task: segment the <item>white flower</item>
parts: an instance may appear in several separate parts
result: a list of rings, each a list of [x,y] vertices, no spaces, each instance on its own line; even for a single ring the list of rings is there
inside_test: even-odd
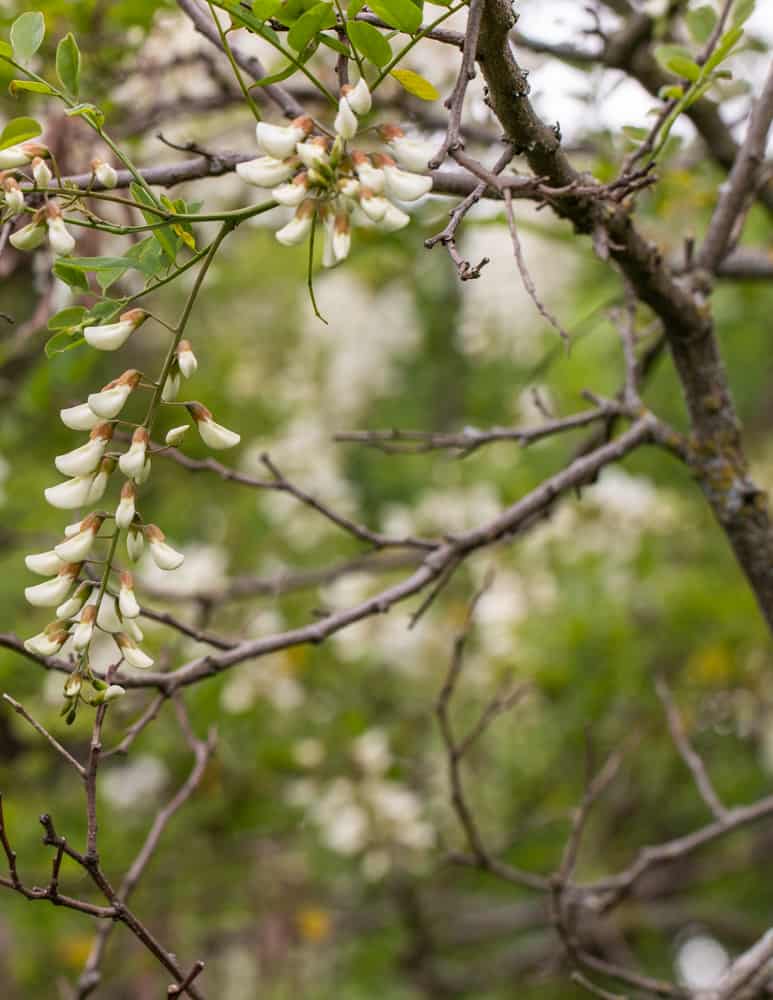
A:
[[[97,393],[93,393],[88,396],[87,404],[92,411],[103,419],[111,419],[117,417],[129,396],[140,381],[141,373],[135,369],[129,369],[118,378],[109,383]]]
[[[165,402],[172,402],[176,400],[179,393],[181,380],[179,370],[169,374],[163,386],[161,399]]]
[[[355,177],[342,177],[338,183],[338,189],[341,194],[348,198],[356,198],[360,189],[360,183]]]
[[[52,249],[57,256],[67,256],[75,249],[76,241],[72,235],[67,229],[64,220],[60,217],[54,217],[47,220],[49,242]]]
[[[84,506],[88,501],[89,493],[94,476],[72,478],[44,490],[45,499],[50,505],[59,509],[74,509]]]
[[[351,157],[355,171],[362,185],[374,193],[378,194],[383,192],[384,188],[384,174],[382,170],[373,166],[368,156],[356,150]]]
[[[298,208],[292,220],[274,234],[277,240],[284,245],[289,246],[298,244],[304,241],[312,228],[315,211],[315,205],[312,199],[307,199]]]
[[[171,446],[175,446],[181,442],[189,428],[189,425],[180,425],[170,429],[165,436],[165,443]]]
[[[147,481],[151,472],[151,460],[149,456],[145,460],[143,467],[134,478],[134,480],[137,485],[141,485]]]
[[[26,142],[0,150],[0,170],[6,170],[26,166],[36,157],[40,157],[48,155],[48,151],[45,146],[32,142]]]
[[[107,687],[107,688],[102,695],[102,702],[107,703],[117,700],[126,694],[125,688],[120,685],[112,684]]]
[[[392,756],[389,749],[389,743],[387,735],[383,730],[375,728],[363,733],[352,742],[352,755],[359,766],[366,772],[370,774],[382,774],[388,770],[392,762]]]
[[[290,178],[295,171],[296,167],[292,162],[286,162],[270,156],[263,156],[236,165],[236,173],[248,183],[261,188],[272,188]]]
[[[149,546],[150,553],[153,560],[160,569],[170,571],[178,568],[184,562],[184,556],[168,544],[162,531],[155,525],[146,525],[144,534]]]
[[[83,477],[95,471],[101,460],[107,444],[112,437],[113,431],[112,425],[108,423],[101,423],[91,430],[89,442],[65,454],[55,457],[55,467],[64,475],[74,477]]]
[[[57,653],[68,637],[68,633],[62,622],[56,621],[46,626],[45,630],[28,639],[24,643],[24,647],[27,651],[40,656],[51,656]]]
[[[409,171],[424,172],[428,169],[428,164],[434,155],[435,149],[427,141],[406,138],[405,134],[399,126],[391,125],[385,125],[380,128],[381,135],[390,147],[398,163]]]
[[[134,641],[138,643],[142,641],[144,637],[144,634],[137,624],[135,619],[125,618],[123,624],[127,633]]]
[[[141,309],[132,309],[121,315],[118,322],[99,326],[91,326],[84,328],[83,334],[88,344],[98,350],[109,351],[116,350],[123,346],[131,335],[147,318],[147,314]]]
[[[177,360],[180,371],[186,379],[191,377],[196,372],[198,365],[196,357],[188,340],[185,339],[180,341],[177,350]]]
[[[289,126],[281,126],[265,122],[259,122],[256,127],[256,136],[258,144],[269,156],[281,160],[291,156],[295,151],[297,143],[301,142],[309,133],[313,126],[312,120],[307,115],[295,119]]]
[[[379,224],[379,228],[388,232],[396,231],[405,227],[410,221],[410,216],[391,203],[389,203],[387,210],[383,218]]]
[[[101,186],[108,189],[112,189],[116,187],[117,183],[117,174],[113,166],[96,157],[91,163],[92,170],[96,179]]]
[[[67,538],[79,533],[84,520],[80,520],[67,525],[66,525],[63,531],[64,536]]]
[[[298,144],[296,148],[297,153],[304,165],[309,168],[318,167],[329,162],[328,142],[323,138],[319,136]]]
[[[71,619],[79,612],[91,593],[92,589],[92,584],[87,581],[83,581],[78,587],[73,595],[56,608],[57,619]]]
[[[115,467],[115,460],[111,458],[103,459],[98,473],[93,479],[91,486],[88,493],[87,502],[90,504],[98,502],[104,495],[108,483],[109,477]]]
[[[48,551],[25,556],[25,564],[28,570],[40,576],[50,576],[59,572],[65,560],[61,559],[53,549]]]
[[[391,197],[404,201],[414,201],[428,193],[432,187],[432,178],[427,176],[405,171],[391,164],[386,164],[384,168],[385,186],[387,194]]]
[[[54,607],[60,604],[67,596],[80,569],[78,564],[73,565],[67,564],[59,570],[57,576],[44,582],[25,589],[25,597],[32,606]]]
[[[384,217],[390,205],[389,201],[381,195],[376,194],[368,188],[362,187],[360,190],[360,206],[369,219],[375,222],[380,222]]]
[[[35,249],[41,245],[45,238],[46,234],[46,228],[39,223],[33,222],[18,230],[10,236],[9,241],[17,250],[26,251]]]
[[[18,215],[23,211],[25,203],[24,195],[15,178],[11,177],[5,177],[2,182],[2,186],[4,190],[4,198],[6,209],[10,215]]]
[[[86,558],[91,549],[103,522],[103,517],[92,513],[82,522],[80,531],[56,546],[54,551],[64,561],[70,563],[79,562]]]
[[[335,132],[345,140],[351,139],[356,135],[358,128],[358,120],[346,97],[341,97],[339,101],[339,107],[334,122],[334,126]]]
[[[332,248],[336,263],[340,262],[347,257],[350,251],[351,241],[351,231],[347,212],[339,212],[335,218],[332,231]]]
[[[290,207],[297,207],[306,197],[308,190],[308,174],[304,171],[299,173],[290,181],[282,184],[272,190],[271,194],[275,201],[282,205]]]
[[[322,265],[325,268],[333,268],[337,263],[335,252],[333,248],[334,222],[334,218],[327,218],[324,223],[324,230],[325,238],[323,246]]]
[[[45,189],[49,187],[52,179],[52,174],[49,168],[45,162],[41,157],[35,157],[32,161],[32,172],[35,184],[38,188]]]
[[[122,529],[127,529],[135,517],[135,502],[136,490],[134,485],[131,481],[127,481],[123,486],[121,492],[120,501],[115,512],[115,521],[117,526]]]
[[[71,429],[78,430],[91,430],[98,424],[101,418],[89,407],[88,403],[83,403],[71,407],[60,410],[60,417],[65,426]]]
[[[147,430],[143,427],[139,427],[134,431],[131,444],[127,452],[120,456],[119,465],[121,472],[129,478],[136,478],[142,473],[145,463],[149,436]]]
[[[117,613],[115,598],[111,595],[105,593],[100,603],[97,618],[97,623],[98,627],[106,632],[113,634],[121,631],[124,626]]]
[[[141,529],[132,527],[128,532],[126,541],[128,558],[133,562],[137,562],[141,558],[144,548],[144,537]]]
[[[66,698],[76,697],[82,686],[82,676],[78,673],[72,673],[67,679],[64,685],[63,692]]]
[[[345,96],[352,110],[358,115],[362,115],[367,114],[370,110],[372,105],[371,92],[365,79],[362,76],[354,87],[344,86],[341,91]]]
[[[93,605],[87,605],[84,609],[80,620],[73,631],[73,644],[76,650],[80,651],[86,648],[90,643],[93,636],[95,622],[97,615],[97,608]]]
[[[131,573],[125,571],[121,573],[118,603],[121,614],[124,618],[132,619],[138,617],[142,612],[135,596],[133,578]]]
[[[124,633],[119,632],[114,637],[121,650],[124,658],[129,665],[138,669],[147,669],[153,665],[153,659],[140,649],[132,639]]]
[[[215,422],[210,411],[200,403],[190,403],[185,405],[196,422],[197,428],[204,443],[214,450],[222,450],[236,446],[240,441],[239,434]]]

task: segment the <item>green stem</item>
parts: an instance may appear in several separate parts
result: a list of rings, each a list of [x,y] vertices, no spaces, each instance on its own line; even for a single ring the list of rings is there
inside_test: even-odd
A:
[[[243,95],[256,121],[261,121],[261,115],[259,110],[243,79],[240,71],[236,63],[228,41],[227,36],[222,27],[216,14],[211,0],[208,0],[208,5],[220,37],[222,46]]]
[[[433,30],[455,13],[468,5],[460,2],[457,6],[448,8],[446,12],[428,25],[421,29],[402,50],[395,55],[391,61],[385,66],[371,87],[371,94],[375,90],[391,72],[394,67],[414,48],[417,43]]]

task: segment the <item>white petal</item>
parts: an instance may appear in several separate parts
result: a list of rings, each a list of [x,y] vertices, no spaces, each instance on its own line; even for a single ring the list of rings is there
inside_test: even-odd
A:
[[[10,236],[9,241],[16,249],[23,251],[27,251],[35,249],[43,243],[46,235],[46,227],[35,223],[31,223],[17,231]]]
[[[64,562],[69,561],[60,558],[54,550],[44,552],[25,556],[25,564],[28,570],[42,576],[51,576],[59,572]]]
[[[109,351],[117,350],[124,345],[136,327],[135,323],[126,320],[100,326],[84,327],[83,334],[87,342],[91,346],[98,350]]]
[[[127,634],[136,642],[141,642],[144,638],[143,632],[137,624],[135,619],[128,618],[124,620],[124,628]]]
[[[358,128],[358,123],[356,115],[350,106],[346,98],[342,97],[339,102],[339,109],[334,121],[334,128],[336,133],[346,140],[352,139],[356,135]]]
[[[101,601],[97,616],[97,623],[100,628],[108,632],[112,633],[121,632],[123,625],[116,612],[116,603],[114,598],[110,594],[105,594]]]
[[[90,491],[92,484],[92,477],[78,477],[66,481],[44,490],[45,499],[50,505],[59,509],[74,509],[84,506],[88,501]]]
[[[264,122],[259,122],[256,127],[256,135],[258,144],[270,157],[280,160],[290,157],[295,151],[296,144],[304,137],[304,130],[294,126],[281,126]]]
[[[208,446],[214,450],[223,450],[236,446],[240,441],[240,435],[232,430],[226,428],[212,420],[199,420],[197,425],[201,438]]]
[[[103,419],[112,419],[119,414],[132,390],[129,385],[121,385],[95,393],[89,395],[87,404],[92,411]]]
[[[149,543],[150,554],[157,566],[163,570],[171,571],[178,568],[184,562],[184,555],[172,548],[168,543],[161,541],[154,540]]]
[[[313,221],[313,215],[309,212],[302,215],[297,215],[279,230],[275,234],[277,240],[284,245],[289,246],[298,244],[304,241],[310,232]]]
[[[100,421],[100,417],[89,407],[88,403],[82,403],[60,411],[60,417],[65,426],[75,430],[92,430]]]
[[[25,589],[25,597],[32,606],[53,607],[60,604],[72,588],[74,582],[71,575],[59,575],[47,581]]]
[[[167,377],[162,390],[162,400],[165,402],[172,402],[176,400],[178,395],[181,381],[179,373],[172,373]]]
[[[189,429],[189,425],[180,425],[170,429],[165,436],[165,443],[174,446],[180,443],[186,433]]]
[[[24,648],[32,653],[43,656],[49,656],[53,655],[60,649],[62,644],[51,639],[44,631],[24,641]]]
[[[427,176],[408,172],[388,165],[384,170],[386,190],[389,196],[403,201],[414,201],[428,193],[432,187],[432,179]]]
[[[133,562],[137,562],[141,558],[144,548],[144,538],[141,531],[137,531],[129,530],[126,542],[129,559]]]
[[[119,608],[122,615],[126,618],[132,619],[138,617],[141,611],[133,589],[122,587],[119,593]]]
[[[196,357],[192,350],[184,350],[178,353],[178,362],[181,373],[186,378],[190,378],[196,372],[198,365]]]
[[[362,163],[355,167],[357,175],[362,184],[377,194],[383,192],[385,183],[383,170],[374,167],[369,163]]]
[[[371,92],[365,79],[362,76],[350,92],[346,95],[346,99],[354,112],[359,115],[367,114],[370,110],[372,105]]]
[[[55,254],[62,256],[70,254],[75,247],[75,239],[65,226],[64,220],[59,218],[48,221],[48,230],[49,242]]]
[[[106,471],[100,471],[93,479],[91,486],[88,493],[87,502],[90,504],[95,503],[101,500],[106,490],[109,477]]]
[[[101,162],[97,167],[95,171],[95,176],[98,182],[104,187],[110,189],[116,187],[117,183],[117,174],[113,166],[105,162]]]
[[[96,536],[96,531],[88,529],[69,538],[55,547],[55,551],[60,558],[66,562],[72,563],[81,561],[86,558],[92,547]]]
[[[296,170],[295,166],[269,156],[264,156],[256,159],[237,164],[236,173],[246,182],[258,187],[271,188],[289,179]]]
[[[359,202],[360,206],[369,219],[375,222],[381,221],[386,213],[389,206],[388,200],[382,196],[378,195],[374,195],[370,197],[362,196]]]
[[[73,632],[73,644],[76,650],[82,650],[86,648],[91,641],[93,634],[93,624],[89,622],[79,622]]]
[[[89,441],[85,444],[64,455],[56,456],[55,461],[56,468],[64,475],[72,477],[79,477],[86,476],[95,470],[100,462],[107,443],[106,438],[101,437]]]
[[[119,461],[119,466],[122,473],[130,478],[135,478],[142,470],[145,462],[146,452],[146,446],[143,444],[133,443],[127,452],[120,456]]]
[[[310,141],[299,142],[296,147],[297,153],[303,163],[310,168],[318,165],[327,163],[329,160],[329,155],[324,146],[319,143]]]
[[[31,162],[32,156],[25,152],[21,145],[16,145],[0,150],[0,170],[5,170],[25,166]]]
[[[388,232],[395,231],[404,228],[410,221],[410,216],[405,213],[396,206],[390,203],[384,216],[379,225],[380,228]]]
[[[283,206],[296,207],[306,198],[308,192],[307,185],[298,183],[286,182],[273,189],[271,193],[274,200]]]
[[[107,687],[107,688],[102,695],[103,702],[108,703],[116,700],[124,696],[126,692],[125,688],[120,685],[112,684]]]
[[[395,158],[401,166],[411,171],[422,172],[428,170],[428,163],[435,153],[435,148],[425,141],[405,138],[397,138],[389,143]]]
[[[119,528],[124,529],[130,525],[135,515],[135,503],[133,498],[122,498],[119,503],[115,513],[115,521]]]

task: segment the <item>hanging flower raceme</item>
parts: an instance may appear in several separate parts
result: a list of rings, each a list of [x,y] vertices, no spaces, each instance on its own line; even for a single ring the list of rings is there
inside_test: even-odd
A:
[[[131,335],[147,318],[147,314],[143,309],[135,308],[124,313],[120,316],[118,322],[99,326],[91,326],[84,328],[83,335],[88,344],[96,349],[104,351],[111,351],[116,350],[123,346]]]
[[[4,200],[7,216],[14,216],[19,214],[24,211],[25,202],[24,195],[18,183],[14,177],[10,176],[2,178],[2,185],[4,196]]]
[[[335,140],[312,135],[313,124],[310,118],[297,119],[287,127],[260,122],[256,131],[258,143],[267,155],[238,165],[237,172],[244,180],[259,187],[272,187],[272,195],[278,204],[296,209],[293,218],[277,230],[276,239],[285,246],[292,246],[307,241],[318,222],[324,226],[323,266],[331,267],[348,257],[351,243],[351,219],[356,210],[363,209],[355,221],[375,224],[385,231],[396,231],[409,223],[410,217],[389,199],[414,202],[431,191],[432,179],[425,174],[432,149],[428,144],[407,138],[399,125],[384,125],[379,130],[380,137],[390,145],[395,158],[379,152],[371,154],[348,146],[360,131],[358,117],[368,113],[373,103],[366,79],[361,78],[355,86],[343,85],[334,124]]]
[[[46,657],[56,655],[67,640],[69,636],[66,622],[57,620],[48,624],[43,631],[24,641],[24,649],[33,654]]]
[[[147,541],[152,559],[160,569],[170,571],[178,568],[184,562],[184,556],[166,542],[164,533],[155,524],[149,524],[144,529],[145,540]]]
[[[65,564],[59,570],[57,576],[44,582],[25,589],[25,596],[30,605],[44,607],[54,607],[58,605],[68,596],[81,569],[81,564]]]
[[[118,178],[115,169],[109,164],[99,158],[94,158],[91,162],[91,167],[94,177],[101,186],[108,189],[112,189],[116,187]]]
[[[223,450],[236,446],[240,441],[239,434],[215,422],[209,409],[198,402],[186,403],[186,407],[196,423],[197,428],[204,443],[214,450]]]
[[[87,406],[98,417],[104,419],[112,419],[118,416],[129,396],[139,383],[141,379],[141,373],[135,369],[129,369],[118,378],[110,382],[97,393],[93,393],[88,396]]]
[[[68,256],[75,247],[75,239],[67,229],[61,211],[55,202],[48,202],[46,208],[46,220],[48,231],[48,237],[51,248],[57,256]]]
[[[96,539],[104,519],[102,515],[92,513],[81,522],[80,530],[57,545],[54,550],[58,557],[66,562],[72,563],[84,560],[90,552]]]

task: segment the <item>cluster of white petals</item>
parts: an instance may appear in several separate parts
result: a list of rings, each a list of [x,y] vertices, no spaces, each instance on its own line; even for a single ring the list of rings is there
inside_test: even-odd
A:
[[[368,153],[348,146],[360,130],[358,117],[371,111],[371,95],[366,80],[362,77],[356,85],[343,87],[334,123],[335,139],[312,135],[313,121],[305,115],[284,126],[259,121],[256,130],[258,143],[265,155],[237,165],[236,171],[243,180],[258,187],[272,189],[272,196],[280,205],[295,208],[293,218],[276,232],[276,239],[285,246],[299,245],[308,238],[317,224],[321,225],[324,235],[323,266],[332,267],[344,260],[350,252],[352,225],[374,225],[385,231],[396,231],[409,223],[411,217],[394,202],[415,202],[431,191],[432,179],[425,173],[433,150],[423,141],[407,138],[399,125],[385,125],[376,130],[394,155],[381,152]]]

